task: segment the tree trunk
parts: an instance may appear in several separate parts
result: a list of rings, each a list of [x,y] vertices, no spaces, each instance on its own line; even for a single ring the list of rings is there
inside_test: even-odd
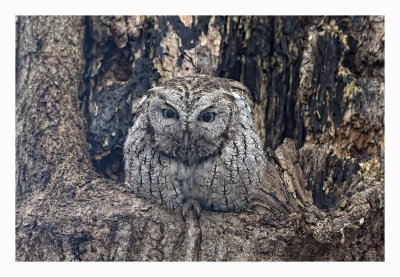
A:
[[[327,260],[384,260],[384,24],[383,17],[156,17],[17,17],[16,80],[16,260],[25,261],[103,260],[204,261]],[[131,105],[148,89],[166,79],[196,73],[208,74],[239,80],[250,88],[255,102],[255,119],[266,150],[269,181],[276,189],[275,194],[285,205],[274,210],[265,205],[271,196],[263,189],[252,213],[223,213],[203,211],[199,220],[192,214],[183,219],[179,211],[169,211],[136,197],[123,185],[122,146],[129,127],[132,123]]]

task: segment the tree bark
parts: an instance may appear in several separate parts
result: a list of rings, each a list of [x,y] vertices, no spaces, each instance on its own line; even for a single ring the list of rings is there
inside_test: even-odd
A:
[[[326,260],[384,260],[384,101],[384,17],[137,17],[17,17],[16,80],[16,261],[106,260],[207,261]],[[195,73],[209,74],[239,80],[250,88],[256,105],[255,118],[266,149],[269,183],[274,184],[274,196],[263,188],[252,213],[222,213],[203,211],[199,220],[192,214],[184,220],[179,211],[170,211],[135,197],[123,184],[122,147],[128,128],[132,123],[131,105],[150,87],[170,78]],[[275,196],[283,204],[272,207],[267,205]]]

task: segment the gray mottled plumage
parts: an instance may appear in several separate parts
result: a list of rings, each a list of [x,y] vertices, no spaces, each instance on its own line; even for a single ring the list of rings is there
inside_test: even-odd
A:
[[[125,181],[139,197],[151,200],[172,209],[188,205],[198,209],[221,211],[240,211],[246,209],[258,191],[265,167],[264,155],[252,118],[252,102],[248,89],[238,81],[201,75],[173,79],[149,90],[134,109],[135,114],[134,123],[128,134],[124,147]]]

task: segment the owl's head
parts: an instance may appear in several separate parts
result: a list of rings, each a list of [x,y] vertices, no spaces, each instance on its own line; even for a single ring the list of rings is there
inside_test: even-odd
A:
[[[141,104],[146,112],[149,132],[157,149],[165,155],[192,164],[221,153],[225,143],[232,138],[235,129],[238,124],[245,124],[246,119],[251,119],[251,97],[247,88],[240,83],[232,80],[201,75],[177,78],[166,82],[148,91]]]

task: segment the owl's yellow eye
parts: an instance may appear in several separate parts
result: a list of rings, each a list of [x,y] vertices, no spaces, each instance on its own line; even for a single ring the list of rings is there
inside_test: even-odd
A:
[[[164,119],[165,118],[171,119],[174,118],[178,119],[179,117],[179,116],[176,111],[175,111],[171,109],[163,109],[162,111]]]
[[[213,121],[214,121],[215,117],[215,113],[213,112],[206,112],[204,113],[199,116],[199,120],[203,121],[204,122],[209,123]]]

